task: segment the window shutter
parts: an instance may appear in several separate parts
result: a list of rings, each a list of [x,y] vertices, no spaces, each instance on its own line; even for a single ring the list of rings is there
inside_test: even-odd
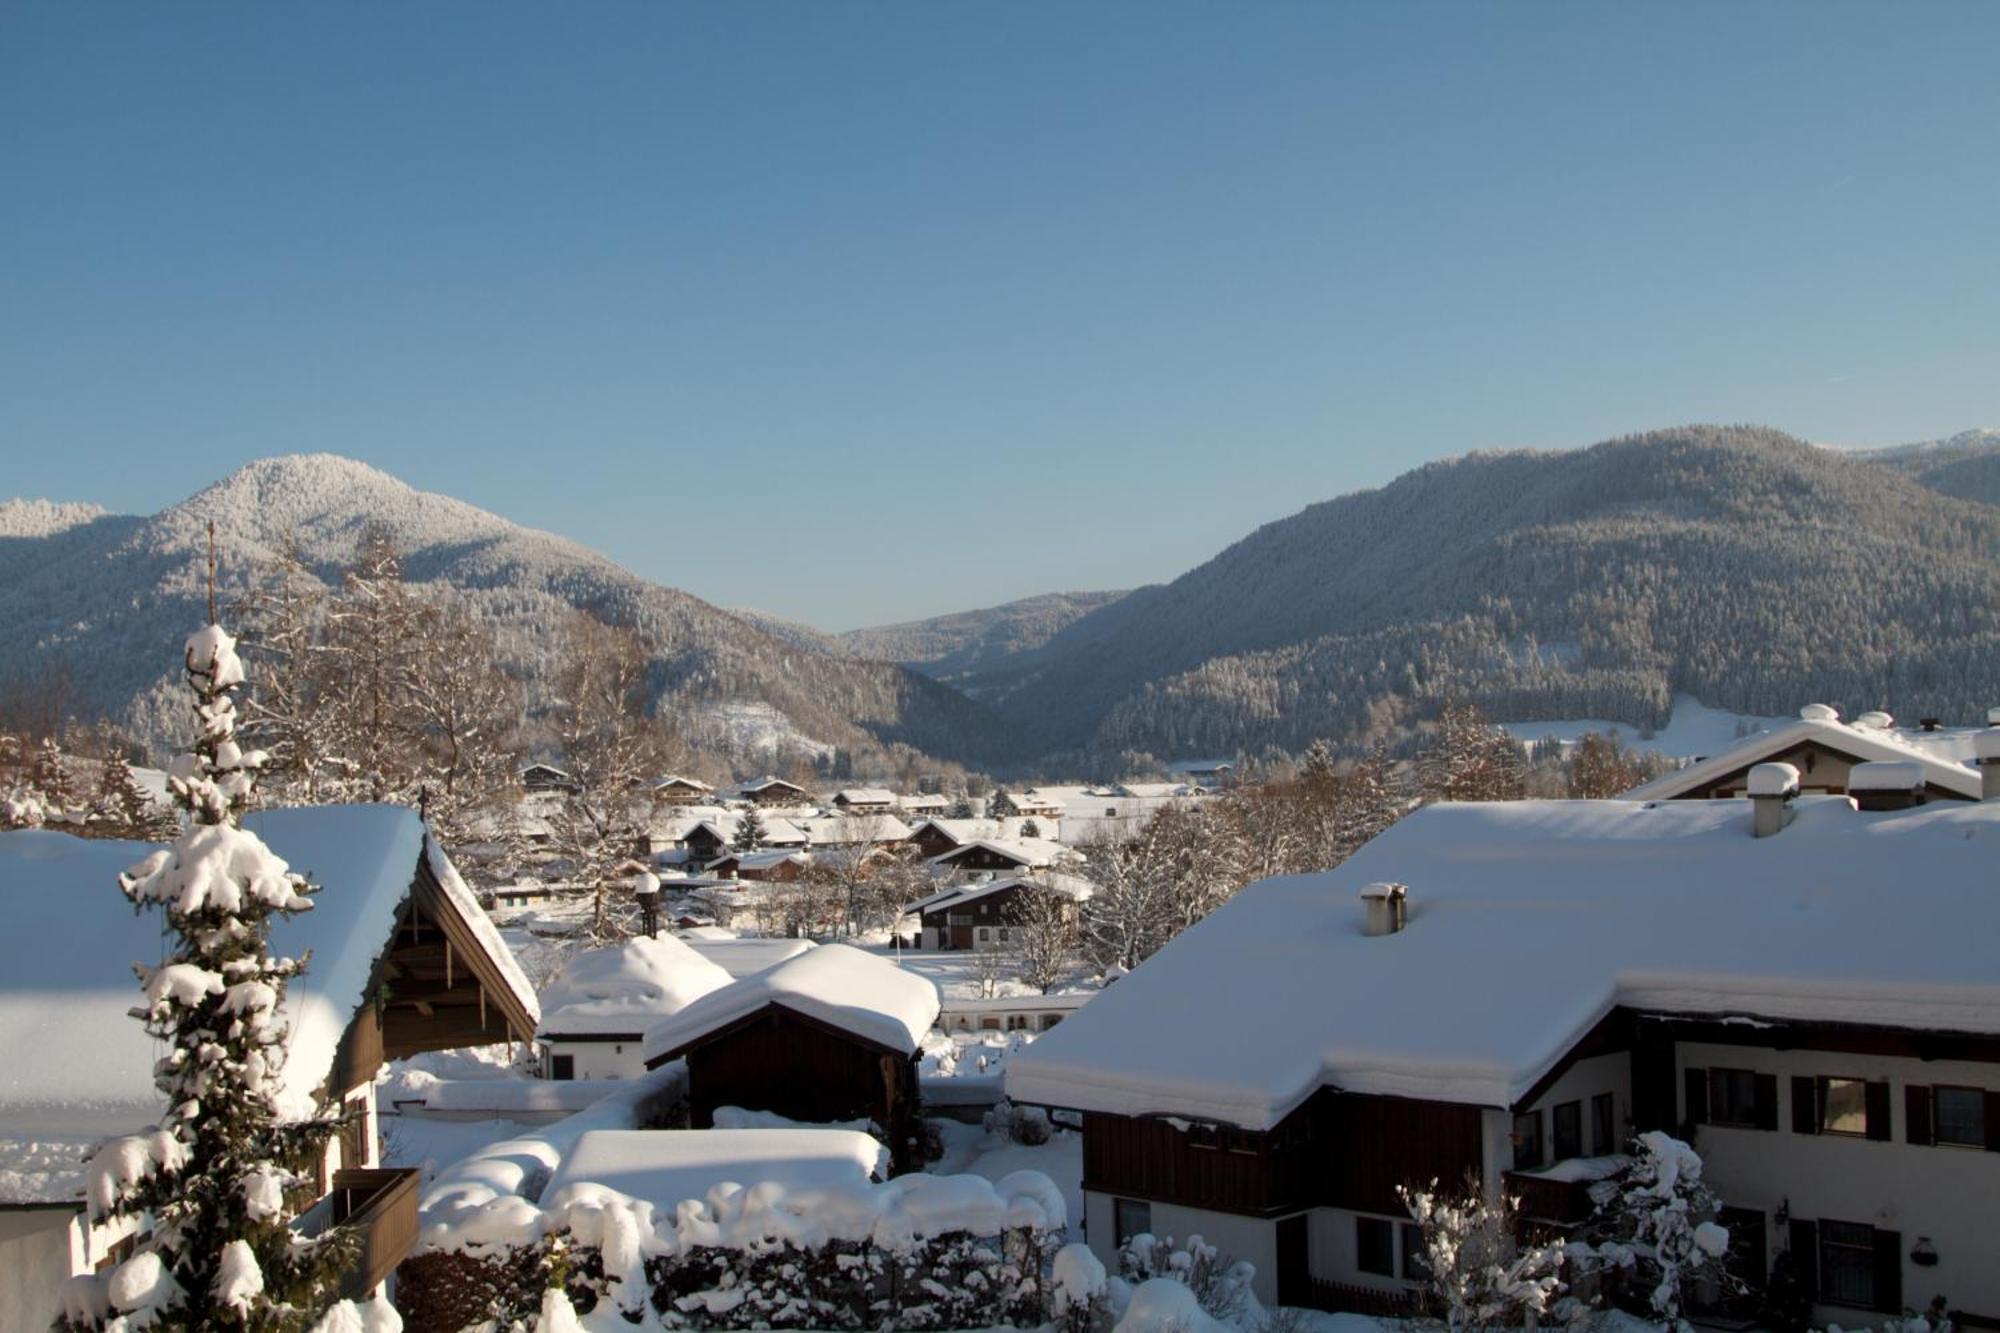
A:
[[[1708,1120],[1708,1070],[1701,1068],[1689,1068],[1684,1071],[1685,1122],[1692,1125],[1706,1124]]]
[[[1874,1290],[1876,1310],[1901,1314],[1903,1309],[1902,1286],[1902,1249],[1900,1232],[1876,1229],[1873,1234],[1874,1248]]]
[[[2000,1091],[1988,1090],[1984,1096],[1984,1111],[1986,1150],[2000,1152]]]
[[[1791,1121],[1793,1133],[1816,1134],[1819,1130],[1818,1093],[1815,1078],[1804,1076],[1793,1076],[1791,1080]]]
[[[1866,1139],[1886,1142],[1892,1138],[1891,1111],[1891,1091],[1889,1082],[1870,1081],[1865,1084],[1865,1099]]]
[[[1754,1076],[1754,1102],[1755,1124],[1758,1129],[1774,1131],[1778,1128],[1777,1091],[1777,1079],[1775,1075],[1759,1073]]]
[[[1906,1085],[1905,1098],[1906,1141],[1912,1145],[1927,1146],[1933,1144],[1931,1087],[1924,1085]]]
[[[1816,1221],[1793,1219],[1790,1224],[1790,1252],[1801,1288],[1812,1300],[1817,1300],[1820,1292]]]

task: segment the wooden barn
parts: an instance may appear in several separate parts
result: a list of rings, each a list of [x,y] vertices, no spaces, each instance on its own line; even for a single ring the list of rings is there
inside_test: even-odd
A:
[[[644,1062],[650,1070],[676,1058],[687,1061],[690,1119],[693,1128],[711,1128],[721,1106],[768,1112],[806,1123],[871,1121],[888,1141],[895,1174],[921,1167],[921,1105],[916,1074],[922,1039],[939,1015],[939,998],[933,983],[880,957],[845,945],[824,945],[702,997],[647,1031]]]

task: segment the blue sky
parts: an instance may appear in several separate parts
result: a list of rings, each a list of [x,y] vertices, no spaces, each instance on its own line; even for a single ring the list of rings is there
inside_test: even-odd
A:
[[[1816,440],[1885,444],[2000,423],[2000,5],[1704,4],[593,4],[0,4],[0,490],[151,512],[260,455],[328,449],[600,548],[639,572],[710,598],[843,629],[1050,591],[1167,579],[1263,522],[1442,455],[1495,446],[1564,447],[1682,421],[1758,421]]]

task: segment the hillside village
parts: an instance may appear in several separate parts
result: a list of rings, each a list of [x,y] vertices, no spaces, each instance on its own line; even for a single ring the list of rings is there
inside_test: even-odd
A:
[[[1517,1314],[1654,1299],[1706,1322],[1856,1321],[1920,1310],[1977,1328],[2000,1306],[1987,1250],[2000,1154],[2000,980],[1992,964],[1993,841],[2000,838],[2000,708],[1972,725],[1808,706],[1697,757],[1645,759],[1604,734],[1528,745],[1461,707],[1407,760],[1315,749],[1281,772],[1223,759],[1177,761],[1164,781],[992,784],[982,796],[756,775],[724,783],[660,771],[590,794],[619,843],[582,856],[573,829],[590,781],[549,759],[511,767],[500,799],[455,812],[448,840],[426,803],[257,801],[257,779],[286,765],[232,739],[260,667],[212,629],[186,651],[205,733],[193,760],[160,771],[12,738],[0,873],[18,929],[0,987],[0,1039],[17,1057],[0,1127],[0,1305],[9,1327],[105,1319],[157,1299],[134,1275],[160,1217],[148,1175],[182,1171],[201,1144],[169,1150],[125,973],[163,948],[115,889],[304,871],[311,904],[286,887],[273,902],[270,948],[311,959],[282,989],[288,1052],[271,1114],[319,1125],[311,1167],[290,1177],[285,1216],[335,1257],[318,1290],[359,1327],[693,1327],[1262,1326],[1286,1308],[1396,1321],[1473,1297],[1439,1279],[1454,1254],[1449,1207],[1496,1210],[1511,1277],[1465,1279]],[[1664,1179],[1703,1245],[1633,1261],[1619,1227],[1660,1225],[1618,1201]],[[173,965],[142,969],[158,1038],[233,989],[187,989]],[[202,869],[213,832],[249,838],[272,869]]]

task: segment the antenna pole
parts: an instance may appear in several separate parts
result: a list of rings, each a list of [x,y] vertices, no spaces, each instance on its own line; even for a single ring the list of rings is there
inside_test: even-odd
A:
[[[217,619],[215,589],[216,560],[215,543],[215,522],[211,518],[207,524],[207,596],[208,618],[211,625],[218,623]]]

